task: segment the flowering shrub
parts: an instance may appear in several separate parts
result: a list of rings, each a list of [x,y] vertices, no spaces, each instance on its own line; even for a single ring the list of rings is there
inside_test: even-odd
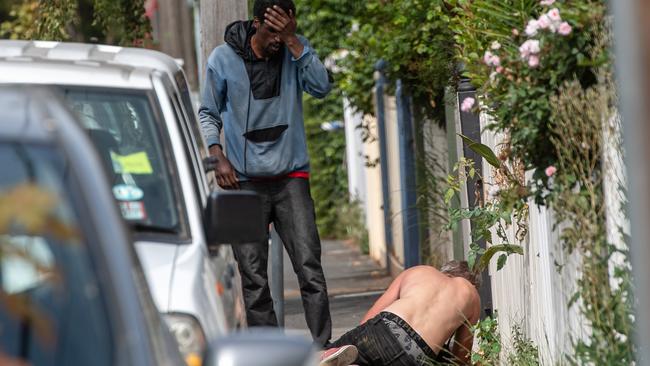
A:
[[[459,51],[462,59],[470,61],[465,71],[480,87],[481,106],[494,117],[493,129],[508,136],[501,158],[513,164],[520,160],[526,170],[534,169],[533,180],[526,186],[508,185],[487,191],[502,209],[512,204],[513,210],[524,207],[527,197],[534,196],[537,202],[549,205],[555,209],[557,220],[567,224],[560,232],[564,250],[581,258],[581,276],[577,282],[577,290],[568,306],[578,306],[589,330],[589,337],[573,340],[574,354],[566,356],[570,364],[633,364],[635,349],[631,341],[633,292],[631,287],[628,252],[607,242],[603,167],[604,143],[603,121],[608,121],[615,115],[616,93],[611,79],[608,31],[604,1],[509,0],[501,7],[490,1],[476,0],[472,2],[459,1],[455,28],[457,39],[466,41]],[[607,262],[615,252],[624,258],[612,271]],[[491,19],[484,19],[483,14],[491,14]],[[610,286],[611,281],[615,281],[620,285]],[[493,47],[496,40],[500,47]]]
[[[483,99],[490,102],[482,104],[494,117],[495,122],[490,128],[510,134],[508,155],[522,160],[526,170],[535,169],[534,180],[525,195],[534,194],[538,203],[543,203],[549,177],[545,169],[556,164],[557,155],[550,141],[552,134],[548,127],[552,109],[550,101],[565,80],[576,77],[585,88],[596,83],[594,69],[607,60],[607,55],[602,54],[592,55],[589,50],[593,47],[593,34],[601,29],[604,20],[605,8],[604,2],[587,0],[568,2],[555,1],[505,0],[499,4],[486,0],[478,0],[470,3],[459,0],[456,4],[457,19],[452,24],[458,42],[464,42],[459,48],[460,58],[467,63],[466,72],[480,87],[479,93]]]

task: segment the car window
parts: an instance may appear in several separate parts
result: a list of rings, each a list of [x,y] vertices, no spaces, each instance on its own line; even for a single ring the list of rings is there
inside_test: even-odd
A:
[[[64,87],[65,94],[73,109],[78,115],[100,155],[109,174],[114,195],[120,206],[122,216],[139,230],[166,233],[180,233],[182,229],[182,213],[178,198],[173,189],[174,175],[170,159],[166,159],[150,100],[145,92],[129,91],[117,91],[108,89],[88,88],[74,88]]]
[[[204,171],[202,162],[197,159],[198,155],[188,130],[185,115],[183,112],[177,96],[175,92],[168,98],[174,112],[175,117],[178,122],[178,126],[183,136],[183,145],[188,165],[192,179],[192,183],[195,189],[197,195],[202,201],[205,197],[205,187],[203,184],[203,179]]]
[[[203,160],[208,156],[208,152],[200,127],[197,117],[197,113],[192,102],[186,80],[182,73],[176,73],[176,82],[179,87],[182,104],[185,106],[189,114],[188,119],[189,125],[196,144],[196,147],[199,153],[201,159],[200,163],[204,172]],[[216,180],[213,172],[211,171],[204,176],[205,184],[209,186],[208,179],[214,183],[211,187],[216,187]]]
[[[74,194],[68,186],[69,172],[62,157],[52,148],[0,142],[0,164],[3,168],[0,174],[0,360],[4,362],[10,359],[27,361],[29,365],[112,365],[114,358],[110,316],[106,309],[99,277],[87,246],[89,240],[84,236],[74,202]]]

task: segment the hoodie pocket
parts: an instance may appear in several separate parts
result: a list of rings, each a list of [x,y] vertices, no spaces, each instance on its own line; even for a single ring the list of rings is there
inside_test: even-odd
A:
[[[285,124],[272,127],[247,131],[244,135],[245,138],[250,141],[256,143],[276,141],[280,138],[284,131],[288,129],[288,125]]]

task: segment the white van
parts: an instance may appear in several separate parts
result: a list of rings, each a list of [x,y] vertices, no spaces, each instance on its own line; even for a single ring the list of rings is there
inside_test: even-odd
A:
[[[123,216],[132,229],[136,249],[157,307],[163,313],[186,358],[204,355],[208,341],[239,327],[245,326],[245,313],[239,275],[230,246],[211,243],[206,239],[210,231],[205,219],[214,179],[209,182],[206,176],[208,154],[190,100],[187,84],[181,68],[168,55],[149,50],[87,44],[31,41],[0,41],[0,84],[12,83],[54,85],[63,92],[72,109],[76,111],[100,154],[110,178],[113,193],[120,206]]]

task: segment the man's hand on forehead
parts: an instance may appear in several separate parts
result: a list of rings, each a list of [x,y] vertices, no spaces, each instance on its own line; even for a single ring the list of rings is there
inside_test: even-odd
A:
[[[269,26],[280,34],[281,39],[286,42],[288,37],[294,36],[296,29],[297,25],[296,21],[295,16],[290,9],[288,15],[280,6],[275,5],[271,8],[267,8],[265,14],[265,21]]]

